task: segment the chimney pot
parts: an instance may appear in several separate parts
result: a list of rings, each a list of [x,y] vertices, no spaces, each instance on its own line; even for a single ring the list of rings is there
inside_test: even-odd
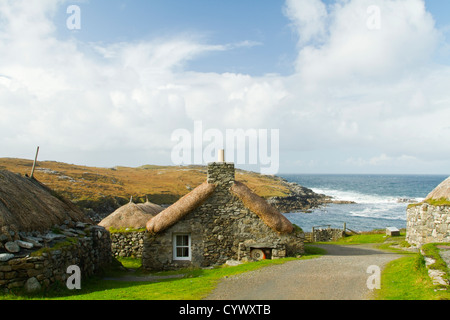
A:
[[[224,163],[225,161],[225,154],[224,149],[219,149],[218,154],[218,162],[220,163]]]

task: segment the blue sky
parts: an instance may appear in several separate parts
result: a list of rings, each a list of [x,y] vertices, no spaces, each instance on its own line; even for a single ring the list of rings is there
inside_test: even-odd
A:
[[[184,34],[195,34],[201,41],[213,44],[234,44],[246,41],[253,42],[250,46],[237,49],[232,52],[218,52],[203,56],[198,60],[190,61],[187,68],[203,72],[238,72],[257,76],[269,73],[289,74],[293,72],[293,62],[296,58],[297,39],[290,25],[290,21],[283,13],[283,2],[272,0],[221,1],[195,0],[184,1],[178,0],[134,0],[130,1],[120,0],[92,0],[78,2],[82,12],[82,28],[76,35],[77,39],[88,42],[106,42],[136,41]],[[427,10],[432,14],[438,28],[448,36],[450,32],[450,3],[446,1],[425,0]],[[62,36],[73,36],[73,32],[64,27],[59,29]],[[66,12],[60,11],[59,23],[63,26],[67,17]],[[449,63],[450,57],[441,55],[436,58],[441,62]],[[332,7],[337,1],[329,0],[322,2]]]
[[[450,173],[450,149],[441,147],[450,144],[450,96],[447,85],[450,81],[450,5],[449,1],[397,0],[247,0],[243,1],[171,0],[57,0],[8,0],[0,4],[0,146],[4,157],[33,158],[36,145],[41,147],[41,159],[105,167],[118,165],[173,164],[172,152],[176,143],[171,135],[179,129],[193,132],[194,124],[200,121],[204,128],[224,132],[228,129],[279,130],[278,171],[282,173]],[[68,5],[80,6],[81,30],[69,30],[66,25]],[[244,168],[257,171],[261,165],[243,164]]]
[[[203,0],[181,1],[165,1],[161,0],[143,1],[99,0],[79,4],[83,14],[83,27],[75,37],[84,41],[105,42],[135,41],[180,35],[197,36],[201,42],[213,44],[238,44],[245,41],[251,42],[248,46],[236,49],[231,52],[218,52],[203,56],[199,60],[191,61],[187,68],[198,71],[207,72],[236,72],[260,75],[267,73],[291,73],[292,63],[296,54],[296,40],[289,25],[289,20],[283,15],[281,1],[209,1]],[[71,36],[74,34],[63,27],[61,31],[63,36]],[[60,19],[64,25],[67,15],[61,15]]]

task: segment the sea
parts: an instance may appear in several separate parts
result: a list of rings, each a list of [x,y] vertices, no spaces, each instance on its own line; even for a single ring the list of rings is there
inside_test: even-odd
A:
[[[292,212],[284,214],[291,222],[299,226],[306,232],[310,232],[312,227],[329,226],[342,229],[345,222],[347,228],[356,231],[368,231],[390,227],[406,228],[406,209],[409,204],[422,201],[432,190],[448,177],[448,175],[405,175],[333,174],[283,174],[279,176],[290,182],[294,182],[310,189],[317,193],[330,196],[337,200],[353,201],[353,204],[330,204],[314,209],[309,212]]]

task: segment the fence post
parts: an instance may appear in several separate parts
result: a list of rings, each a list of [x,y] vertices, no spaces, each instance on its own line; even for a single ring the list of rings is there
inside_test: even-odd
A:
[[[39,151],[39,147],[38,145],[37,149],[34,162],[33,163],[32,171],[31,173],[31,177],[29,178],[33,178],[34,173],[37,160]]]

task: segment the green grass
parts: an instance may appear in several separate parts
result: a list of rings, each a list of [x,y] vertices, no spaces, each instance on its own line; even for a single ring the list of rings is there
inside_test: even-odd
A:
[[[404,233],[400,233],[403,237],[390,237],[386,235],[384,231],[375,231],[373,232],[368,232],[360,234],[353,234],[342,238],[337,241],[331,242],[317,242],[320,244],[331,244],[342,245],[363,244],[381,244],[385,242],[388,238],[397,239],[404,239]]]
[[[216,286],[221,279],[242,273],[255,270],[272,265],[282,264],[294,260],[298,258],[288,258],[246,263],[233,267],[225,266],[212,269],[190,269],[168,272],[159,272],[151,275],[161,276],[182,275],[182,278],[163,279],[156,282],[145,282],[110,280],[105,280],[104,278],[112,277],[117,278],[128,275],[143,276],[149,275],[142,271],[139,259],[120,258],[122,265],[126,268],[134,269],[134,272],[121,271],[116,269],[110,270],[102,277],[92,277],[82,281],[82,290],[71,291],[67,289],[62,285],[56,286],[44,293],[37,295],[9,294],[3,296],[3,299],[66,300],[199,300],[207,296]],[[310,259],[325,254],[322,249],[307,246],[306,253],[299,259]]]
[[[381,282],[381,290],[376,290],[374,297],[377,300],[450,300],[450,295],[449,291],[443,291],[437,290],[437,287],[433,285],[427,273],[423,256],[419,254],[413,254],[393,261],[388,264],[382,273]]]
[[[419,203],[415,203],[408,205],[408,208],[413,207],[420,206],[426,203],[430,205],[437,206],[450,206],[450,202],[448,199],[444,198],[439,198],[441,199],[429,199]]]
[[[354,235],[347,237],[345,237],[334,243],[339,244],[346,244],[344,245],[353,244],[361,244],[378,243],[382,243],[386,240],[386,236],[383,234],[373,233],[375,234],[368,234]]]
[[[447,273],[447,279],[449,279],[449,273],[448,275],[449,270],[447,265],[446,263],[441,257],[439,253],[439,250],[436,243],[431,243],[429,244],[423,245],[421,249],[423,253],[424,256],[432,258],[435,260],[435,263],[431,264],[429,268],[442,271]],[[450,244],[450,243],[441,243],[438,245],[445,245],[449,246]]]
[[[119,229],[111,227],[111,228],[108,229],[111,234],[116,233],[124,233],[141,232],[145,232],[146,230],[146,228],[138,228],[140,229],[134,228],[121,228]]]

